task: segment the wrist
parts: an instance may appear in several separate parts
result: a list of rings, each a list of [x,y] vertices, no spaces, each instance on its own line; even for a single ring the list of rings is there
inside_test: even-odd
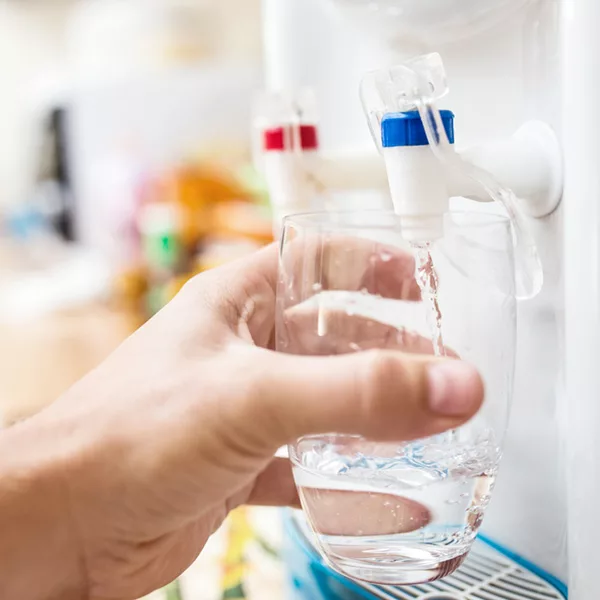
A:
[[[0,562],[3,574],[0,578],[0,598],[19,598],[23,600],[85,600],[86,596],[85,575],[76,532],[70,514],[68,489],[64,482],[68,476],[68,462],[61,454],[62,432],[45,425],[42,417],[37,417],[0,433]]]

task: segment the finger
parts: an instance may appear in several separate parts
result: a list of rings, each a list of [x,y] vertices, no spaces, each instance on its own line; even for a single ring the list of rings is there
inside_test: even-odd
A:
[[[280,269],[278,247],[272,245],[248,257],[194,279],[186,288],[188,292],[197,290],[206,302],[207,276],[213,282],[213,288],[220,291],[219,295],[208,301],[221,312],[224,321],[236,334],[241,332],[259,346],[272,348],[274,325],[274,303],[279,277],[281,281],[280,295],[284,309],[286,304],[295,305],[311,298],[321,291],[341,290],[366,292],[388,298],[418,301],[422,298],[415,276],[415,261],[411,254],[402,249],[390,247],[365,239],[341,237],[333,238],[321,243],[319,238],[314,237],[309,240],[301,239],[290,244],[291,249],[283,252]],[[191,293],[192,299],[199,294]]]
[[[303,357],[265,352],[264,360],[253,362],[253,369],[246,369],[244,386],[250,395],[236,415],[248,422],[238,424],[242,429],[251,427],[254,436],[259,432],[274,449],[304,435],[332,432],[359,434],[373,440],[403,441],[434,435],[461,425],[472,417],[480,408],[484,393],[482,380],[474,368],[461,361],[436,359],[390,351],[377,350],[334,357]]]
[[[352,492],[315,488],[301,488],[302,506],[308,514],[312,524],[319,533],[326,535],[383,535],[415,531],[427,525],[431,519],[430,511],[424,506],[411,500],[390,494],[366,492]],[[246,504],[261,506],[285,506],[297,508],[301,507],[297,489],[294,481],[290,460],[276,457],[258,477]]]
[[[247,502],[248,504],[260,506],[286,506],[300,508],[300,503],[293,477],[291,464],[289,460],[284,458],[275,458],[258,477]]]
[[[369,239],[338,236],[323,239],[316,235],[292,241],[284,247],[280,266],[279,257],[279,247],[273,244],[249,257],[230,264],[223,270],[241,285],[246,285],[249,273],[253,275],[252,284],[267,282],[274,292],[278,286],[280,268],[282,277],[293,276],[292,288],[296,296],[311,296],[321,290],[367,291],[387,298],[420,300],[421,294],[415,276],[415,260],[412,254],[405,249],[379,243]],[[263,280],[255,278],[259,273]]]
[[[294,298],[295,302],[302,301],[320,291],[362,291],[388,298],[420,300],[421,294],[415,276],[416,264],[412,253],[404,248],[385,244],[369,239],[339,235],[333,236],[301,236],[283,245],[279,270],[287,295]]]

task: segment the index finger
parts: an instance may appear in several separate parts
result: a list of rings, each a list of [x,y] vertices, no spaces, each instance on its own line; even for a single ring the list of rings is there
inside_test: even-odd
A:
[[[369,239],[339,235],[305,235],[286,240],[282,244],[280,255],[280,284],[286,285],[286,294],[295,297],[296,301],[302,301],[321,291],[360,291],[392,299],[421,300],[421,293],[415,277],[416,264],[413,255],[405,249]]]
[[[272,347],[276,293],[282,299],[283,309],[300,303],[311,298],[321,292],[330,290],[360,291],[390,299],[421,301],[421,293],[415,277],[415,260],[411,253],[403,249],[364,238],[338,235],[325,238],[317,235],[303,236],[284,242],[281,251],[275,243],[248,257],[213,272],[209,276],[224,279],[221,288],[228,292],[214,301],[222,303],[225,296],[227,307],[226,316],[228,322],[237,327],[240,321],[244,322],[253,341],[259,346]]]

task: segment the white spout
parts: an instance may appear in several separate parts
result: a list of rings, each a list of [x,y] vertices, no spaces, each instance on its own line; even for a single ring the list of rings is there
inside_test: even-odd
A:
[[[418,147],[400,147],[384,149],[384,155],[394,210],[400,217],[403,236],[410,242],[432,241],[443,237],[443,223],[444,215],[449,209],[449,195],[443,169],[428,145]]]
[[[280,237],[282,219],[291,214],[308,211],[316,194],[316,187],[311,176],[318,163],[319,149],[319,134],[316,115],[316,101],[310,89],[297,94],[273,93],[262,95],[257,103],[254,127],[254,141],[255,163],[264,176],[270,198],[273,214],[273,233],[276,240]]]
[[[557,137],[549,126],[542,122],[532,121],[525,124],[510,138],[467,149],[460,154],[465,160],[489,173],[503,186],[511,190],[520,201],[519,206],[527,215],[538,218],[543,217],[553,212],[558,205],[562,196],[563,180],[563,170],[561,150]],[[448,185],[451,196],[462,196],[481,201],[489,201],[490,197],[479,184],[468,179],[458,172],[448,173]]]
[[[449,193],[444,169],[430,147],[420,115],[417,111],[387,114],[381,121],[381,133],[383,154],[386,166],[391,196],[395,212],[400,216],[404,238],[411,242],[433,241],[443,236],[443,221],[445,213],[449,210]],[[449,111],[441,111],[440,115],[450,144],[454,142],[454,115]]]

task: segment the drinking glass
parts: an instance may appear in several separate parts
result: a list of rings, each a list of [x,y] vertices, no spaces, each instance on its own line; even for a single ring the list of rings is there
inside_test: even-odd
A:
[[[376,211],[294,215],[285,219],[281,244],[276,333],[278,351],[300,355],[334,355],[378,349],[392,349],[408,353],[446,356],[450,360],[464,359],[479,369],[486,387],[485,403],[479,414],[460,429],[425,439],[382,443],[342,432],[303,437],[290,445],[289,452],[302,505],[317,546],[326,562],[341,574],[372,583],[398,585],[429,582],[451,574],[465,559],[477,534],[493,490],[508,419],[513,380],[516,328],[515,278],[510,221],[497,215],[451,212],[445,215],[443,238],[421,244],[407,243],[396,214]]]

